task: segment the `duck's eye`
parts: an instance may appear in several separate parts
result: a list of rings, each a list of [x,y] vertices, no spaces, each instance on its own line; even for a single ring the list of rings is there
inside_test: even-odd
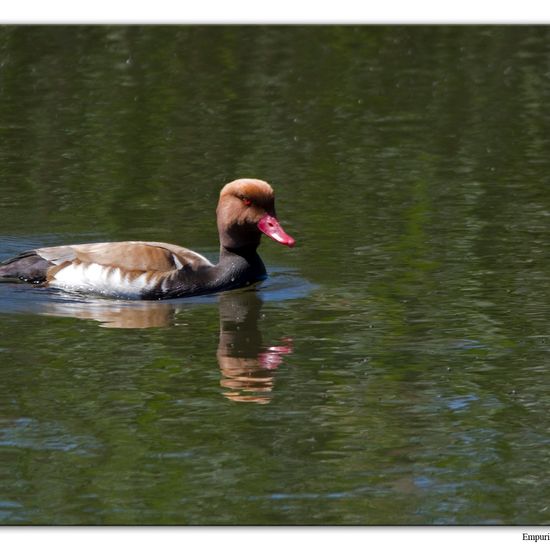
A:
[[[252,202],[249,198],[245,197],[242,197],[242,199],[243,203],[247,206],[250,206]]]

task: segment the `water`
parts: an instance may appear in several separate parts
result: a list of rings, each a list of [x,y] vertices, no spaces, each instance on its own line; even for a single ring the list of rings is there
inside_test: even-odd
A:
[[[195,299],[145,303],[99,299],[13,284],[0,284],[0,474],[0,522],[7,524],[426,524],[548,524],[550,443],[549,287],[550,29],[546,27],[108,27],[29,27],[0,27],[0,260],[27,248],[67,243],[135,239],[175,242],[216,259],[215,205],[221,185],[237,177],[260,177],[275,186],[279,219],[298,244],[292,251],[265,239],[260,249],[271,278],[254,288]]]

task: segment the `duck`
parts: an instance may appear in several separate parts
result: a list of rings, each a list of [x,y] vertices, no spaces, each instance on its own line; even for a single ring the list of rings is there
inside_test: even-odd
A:
[[[136,241],[89,243],[47,247],[25,251],[0,263],[0,281],[11,281],[81,293],[125,299],[158,300],[202,295],[245,287],[265,279],[267,275],[265,266],[257,251],[262,234],[282,245],[293,248],[296,240],[286,233],[276,216],[274,191],[270,184],[260,179],[242,178],[226,184],[221,190],[216,211],[220,247],[219,262],[214,264],[197,252],[174,244],[160,242]]]

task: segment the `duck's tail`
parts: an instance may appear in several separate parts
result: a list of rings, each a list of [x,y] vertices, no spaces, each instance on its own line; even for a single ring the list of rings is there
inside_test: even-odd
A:
[[[45,281],[48,269],[54,264],[42,258],[36,251],[33,250],[22,253],[12,258],[6,260],[0,263],[0,281],[22,281],[37,284]]]

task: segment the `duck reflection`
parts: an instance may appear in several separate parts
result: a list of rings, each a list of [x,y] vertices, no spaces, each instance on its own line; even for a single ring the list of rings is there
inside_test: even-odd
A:
[[[98,300],[56,302],[45,302],[40,313],[47,315],[67,317],[98,321],[104,328],[119,328],[136,329],[171,326],[175,324],[175,316],[177,309],[173,303],[157,302],[120,302],[98,299]]]
[[[222,376],[220,384],[224,389],[225,398],[238,402],[253,402],[259,404],[266,404],[270,402],[274,381],[274,370],[282,363],[284,355],[293,353],[292,340],[288,337],[282,338],[278,345],[264,346],[258,324],[263,303],[256,292],[223,293],[220,297],[220,333],[217,357]]]
[[[284,337],[274,345],[264,345],[259,325],[263,302],[254,289],[225,292],[219,295],[220,334],[216,357],[222,374],[220,382],[225,397],[236,402],[250,402],[258,404],[266,404],[270,402],[274,381],[274,372],[283,361],[283,356],[293,352],[292,338]],[[96,320],[104,327],[129,329],[159,327],[163,327],[177,324],[177,312],[182,306],[173,302],[115,302],[108,300],[84,300],[82,301],[52,301],[43,304],[42,314]]]

